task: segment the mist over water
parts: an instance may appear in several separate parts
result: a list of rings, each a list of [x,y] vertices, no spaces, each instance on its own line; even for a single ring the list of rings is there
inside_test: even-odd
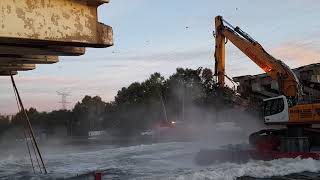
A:
[[[218,109],[199,107],[192,104],[184,106],[185,110],[184,118],[177,121],[175,127],[167,129],[157,138],[157,141],[145,142],[141,141],[129,142],[123,144],[111,143],[107,141],[78,141],[67,138],[56,136],[49,137],[44,139],[39,139],[39,143],[42,154],[49,173],[48,176],[41,175],[40,179],[70,178],[100,170],[104,170],[106,178],[133,179],[143,179],[147,178],[152,179],[201,179],[205,178],[212,179],[234,179],[241,176],[248,175],[256,175],[251,173],[256,166],[260,166],[264,162],[250,162],[246,164],[227,163],[213,164],[209,166],[200,166],[195,162],[195,158],[198,152],[202,149],[217,149],[224,145],[233,144],[247,144],[249,134],[264,127],[262,120],[244,111],[230,107],[221,107]],[[33,174],[25,142],[23,139],[22,129],[12,129],[4,134],[0,141],[1,147],[5,147],[0,150],[1,154],[0,167],[0,178],[8,178],[27,179],[38,178],[39,176]],[[269,164],[271,166],[277,166],[277,161]],[[273,175],[270,169],[270,174],[266,173],[263,177]],[[262,171],[264,168],[256,169]],[[112,142],[117,142],[117,138]],[[311,160],[307,163],[313,163]]]
[[[79,175],[87,174],[97,170],[103,170],[105,178],[110,179],[167,179],[192,180],[197,179],[232,180],[244,176],[260,177],[282,176],[294,173],[301,173],[305,171],[314,172],[318,172],[320,165],[319,161],[308,159],[282,159],[265,162],[266,161],[250,161],[242,164],[229,162],[221,163],[216,163],[209,166],[198,166],[194,161],[195,155],[204,144],[199,142],[171,142],[169,143],[161,143],[145,145],[139,145],[123,147],[116,147],[101,145],[83,146],[79,145],[72,148],[65,146],[59,146],[60,152],[54,152],[47,151],[46,147],[42,148],[47,168],[50,173],[46,176],[39,176],[32,173],[30,163],[28,158],[14,157],[13,156],[0,160],[0,178],[5,179],[9,178],[26,179],[45,179],[68,178],[76,177]]]
[[[239,177],[245,176],[260,177],[282,176],[294,173],[301,173],[305,171],[316,172],[320,171],[320,165],[319,161],[308,159],[282,159],[265,162],[252,160],[246,163],[233,163],[229,162],[219,163],[215,163],[208,166],[200,166],[195,163],[195,157],[201,148],[210,148],[214,149],[228,144],[247,143],[247,134],[261,128],[259,120],[244,112],[233,109],[225,109],[217,116],[212,117],[209,112],[194,108],[193,110],[188,111],[194,118],[206,116],[208,117],[198,121],[194,120],[186,123],[177,124],[177,131],[171,136],[179,136],[188,137],[186,142],[175,142],[144,144],[139,144],[127,146],[111,145],[99,142],[89,143],[71,143],[64,139],[49,139],[45,142],[39,142],[47,168],[50,173],[46,176],[33,174],[28,156],[27,156],[25,143],[10,140],[10,142],[1,141],[1,147],[10,147],[10,149],[2,148],[0,153],[7,155],[1,157],[0,164],[0,179],[12,178],[21,179],[44,179],[73,178],[77,179],[78,176],[100,170],[104,172],[104,178],[111,179],[165,179],[192,180],[196,179],[233,180]],[[9,131],[7,137],[11,137]],[[178,139],[173,137],[172,141]],[[221,119],[223,116],[228,118]]]
[[[189,87],[179,86],[172,89],[168,96],[163,96],[163,105],[159,102],[161,98],[157,93],[153,104],[149,103],[146,110],[146,106],[135,106],[120,113],[122,118],[135,119],[129,116],[148,117],[159,112],[162,119],[174,123],[174,127],[156,128],[152,125],[146,130],[154,132],[151,136],[134,135],[123,137],[117,137],[108,132],[98,139],[83,138],[71,138],[67,136],[63,136],[64,132],[57,131],[49,136],[43,136],[40,130],[36,130],[36,134],[43,157],[48,171],[48,175],[33,174],[23,133],[23,129],[15,128],[5,132],[0,139],[0,179],[55,179],[59,178],[76,179],[84,175],[92,176],[94,171],[102,171],[105,179],[168,179],[189,180],[197,179],[232,180],[244,176],[261,177],[282,176],[294,173],[311,172],[318,172],[320,168],[319,161],[308,159],[282,159],[265,162],[253,160],[244,163],[226,162],[214,162],[209,165],[199,165],[196,161],[197,154],[203,149],[223,149],[231,145],[248,145],[248,137],[252,133],[265,128],[262,118],[249,112],[234,104],[213,99],[214,104],[198,102],[206,97],[203,90],[196,83],[191,83]],[[97,114],[95,108],[88,108],[90,127],[92,122],[98,122],[103,113]],[[94,104],[91,100],[96,98],[87,98],[87,101]],[[128,120],[130,126],[135,124]],[[150,109],[158,112],[148,112]],[[172,102],[172,98],[177,102]],[[146,122],[151,124],[151,120]]]
[[[233,109],[221,111],[218,116],[213,116],[209,109],[207,112],[202,109],[193,107],[186,112],[186,122],[177,123],[176,128],[169,131],[170,137],[166,137],[166,141],[182,140],[185,142],[175,142],[128,146],[111,145],[104,142],[84,142],[76,143],[64,138],[48,138],[44,140],[40,140],[40,147],[49,173],[48,178],[53,178],[72,177],[101,169],[109,171],[111,175],[115,172],[115,176],[132,178],[153,177],[162,177],[179,178],[184,177],[183,173],[194,173],[197,177],[197,171],[203,168],[195,163],[194,158],[201,148],[217,148],[223,145],[238,143],[246,143],[247,133],[253,129],[258,128],[250,123],[253,126],[244,125],[238,121],[232,121],[233,114],[237,111]],[[38,177],[33,175],[30,162],[28,157],[26,145],[22,138],[21,129],[14,129],[6,133],[1,140],[1,147],[7,147],[1,149],[1,154],[0,169],[4,169],[0,174],[1,178],[12,177],[23,179],[30,177]],[[242,113],[242,117],[247,119],[252,116]],[[219,119],[219,117],[224,117],[226,113],[230,119]],[[15,139],[20,132],[20,138]],[[247,130],[242,128],[247,126]],[[204,119],[197,120],[200,117]]]

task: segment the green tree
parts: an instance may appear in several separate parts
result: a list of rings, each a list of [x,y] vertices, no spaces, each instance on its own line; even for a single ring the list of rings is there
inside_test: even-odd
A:
[[[82,101],[77,103],[74,108],[73,110],[72,127],[74,135],[87,136],[89,131],[100,130],[102,129],[103,125],[103,116],[105,113],[106,108],[106,103],[102,101],[101,97],[97,96],[93,97],[89,96],[85,96],[82,100]]]
[[[0,135],[3,133],[9,128],[10,120],[9,116],[0,115]]]

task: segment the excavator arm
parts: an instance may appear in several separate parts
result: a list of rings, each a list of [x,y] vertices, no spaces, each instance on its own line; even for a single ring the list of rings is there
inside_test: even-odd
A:
[[[224,87],[225,83],[225,46],[227,39],[231,42],[239,49],[265,72],[273,79],[278,81],[280,93],[288,97],[293,97],[298,98],[301,94],[300,85],[299,81],[292,70],[285,64],[282,61],[275,58],[266,52],[261,45],[238,27],[234,27],[226,21],[220,16],[215,17],[215,40],[216,44],[215,49],[215,75],[218,76],[218,81],[219,87]]]

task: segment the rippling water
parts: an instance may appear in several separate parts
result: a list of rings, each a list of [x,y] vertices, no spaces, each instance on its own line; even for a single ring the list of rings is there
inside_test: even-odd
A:
[[[232,180],[241,177],[240,179],[257,179],[255,178],[274,179],[293,179],[297,177],[300,179],[319,179],[317,172],[320,172],[320,161],[309,159],[282,159],[270,161],[251,161],[242,164],[232,163],[219,163],[208,166],[200,166],[195,163],[194,159],[199,149],[207,145],[202,143],[180,142],[173,142],[169,143],[162,143],[146,145],[140,145],[125,147],[117,147],[105,145],[95,145],[61,146],[54,148],[43,148],[45,162],[48,170],[49,174],[45,176],[33,175],[29,159],[25,156],[18,157],[14,154],[1,158],[0,165],[0,178],[5,179],[70,179],[78,179],[83,175],[99,170],[103,171],[104,179],[165,179],[190,180],[197,179]]]

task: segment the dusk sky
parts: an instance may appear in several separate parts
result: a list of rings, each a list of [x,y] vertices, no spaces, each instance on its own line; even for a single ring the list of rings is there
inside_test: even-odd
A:
[[[261,44],[271,54],[275,57],[282,60],[292,68],[311,63],[318,63],[320,59],[320,10],[320,1],[314,0],[270,0],[266,1],[248,0],[223,0],[219,1],[213,0],[188,0],[184,1],[178,0],[111,0],[109,4],[103,5],[98,10],[100,21],[113,27],[114,33],[114,46],[106,49],[88,49],[84,56],[76,57],[60,57],[60,62],[52,65],[38,65],[35,71],[21,72],[15,76],[20,93],[26,107],[34,107],[40,111],[58,110],[61,106],[60,98],[55,91],[65,91],[70,92],[68,108],[73,108],[74,104],[86,95],[101,96],[104,101],[111,101],[121,87],[127,86],[134,81],[142,81],[149,77],[153,72],[159,72],[166,77],[175,72],[176,67],[185,67],[192,68],[203,67],[214,68],[214,39],[212,35],[214,28],[214,16],[221,15],[234,26],[239,26]],[[230,43],[228,42],[226,56],[226,71],[229,76],[238,76],[263,72]],[[0,114],[11,114],[17,111],[13,90],[8,77],[0,77]]]

